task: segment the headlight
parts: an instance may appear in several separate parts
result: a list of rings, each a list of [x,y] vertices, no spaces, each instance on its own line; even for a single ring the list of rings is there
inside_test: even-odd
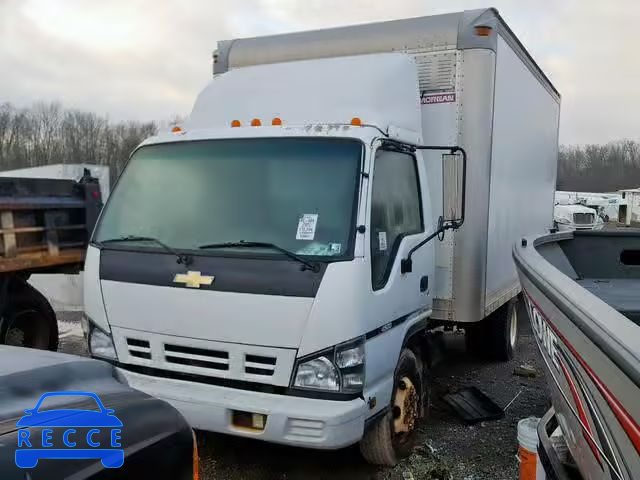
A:
[[[564,218],[558,218],[557,217],[556,222],[563,224],[569,224],[572,222],[568,219]]]
[[[353,367],[364,364],[364,342],[359,342],[355,345],[338,346],[336,350],[336,364],[340,369],[344,369]]]
[[[90,356],[111,360],[117,360],[117,356],[111,335],[98,328],[86,315],[83,315],[82,320],[82,327],[86,337],[89,350]]]
[[[297,365],[295,376],[292,387],[299,388],[348,393],[358,393],[362,391],[365,375],[365,362],[364,337],[360,337],[352,341],[347,342],[323,351],[299,361]]]
[[[339,379],[337,370],[330,360],[324,356],[319,357],[302,363],[298,366],[294,383],[295,387],[319,389],[333,391],[339,391]]]

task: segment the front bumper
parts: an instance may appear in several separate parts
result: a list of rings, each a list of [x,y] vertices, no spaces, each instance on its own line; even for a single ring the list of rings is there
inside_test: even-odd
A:
[[[148,394],[166,401],[176,408],[195,429],[224,433],[288,445],[320,449],[337,449],[354,444],[362,438],[367,407],[364,401],[360,398],[348,401],[341,401],[307,398],[250,391],[145,375],[117,368],[130,386]],[[255,431],[232,424],[232,414],[233,410],[267,415],[265,427],[263,431]]]

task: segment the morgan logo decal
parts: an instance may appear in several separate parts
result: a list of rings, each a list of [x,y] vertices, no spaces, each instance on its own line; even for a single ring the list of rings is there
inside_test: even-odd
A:
[[[444,103],[452,103],[456,101],[456,94],[453,92],[445,93],[441,93],[427,94],[426,92],[422,92],[421,97],[421,104],[424,105]]]

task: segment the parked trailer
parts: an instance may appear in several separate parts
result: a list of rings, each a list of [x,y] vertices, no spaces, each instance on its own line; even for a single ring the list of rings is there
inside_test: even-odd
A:
[[[359,442],[364,456],[373,463],[392,464],[409,452],[417,420],[426,412],[428,385],[425,371],[430,363],[429,331],[443,326],[465,328],[472,350],[503,360],[512,356],[517,337],[516,301],[520,288],[509,251],[517,237],[552,227],[557,154],[559,94],[495,10],[489,9],[327,30],[220,42],[214,61],[214,79],[199,95],[191,115],[182,127],[146,140],[133,154],[106,206],[88,252],[85,268],[85,319],[91,355],[114,362],[132,386],[170,401],[198,428],[297,446],[333,449]]]
[[[55,350],[58,343],[58,331],[55,313],[46,298],[26,281],[32,273],[77,273],[82,267],[88,242],[102,204],[98,181],[86,174],[80,181],[32,178],[0,177],[0,343]]]

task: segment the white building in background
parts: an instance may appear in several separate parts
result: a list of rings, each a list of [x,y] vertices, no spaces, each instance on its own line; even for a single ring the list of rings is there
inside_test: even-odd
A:
[[[47,297],[55,311],[82,311],[83,297],[82,282],[82,272],[78,275],[48,274],[33,275],[29,280],[32,285]],[[107,199],[110,191],[109,174],[109,167],[105,166],[82,164],[56,164],[46,166],[4,171],[0,172],[0,177],[46,178],[79,180],[83,176],[85,167],[89,170],[92,176],[98,179],[100,185],[103,202]]]
[[[620,194],[624,203],[625,201],[624,209],[621,206],[621,222],[629,225],[632,223],[640,223],[640,188],[636,188],[634,189],[630,189],[620,190]],[[624,221],[622,219],[622,210],[624,210]]]

